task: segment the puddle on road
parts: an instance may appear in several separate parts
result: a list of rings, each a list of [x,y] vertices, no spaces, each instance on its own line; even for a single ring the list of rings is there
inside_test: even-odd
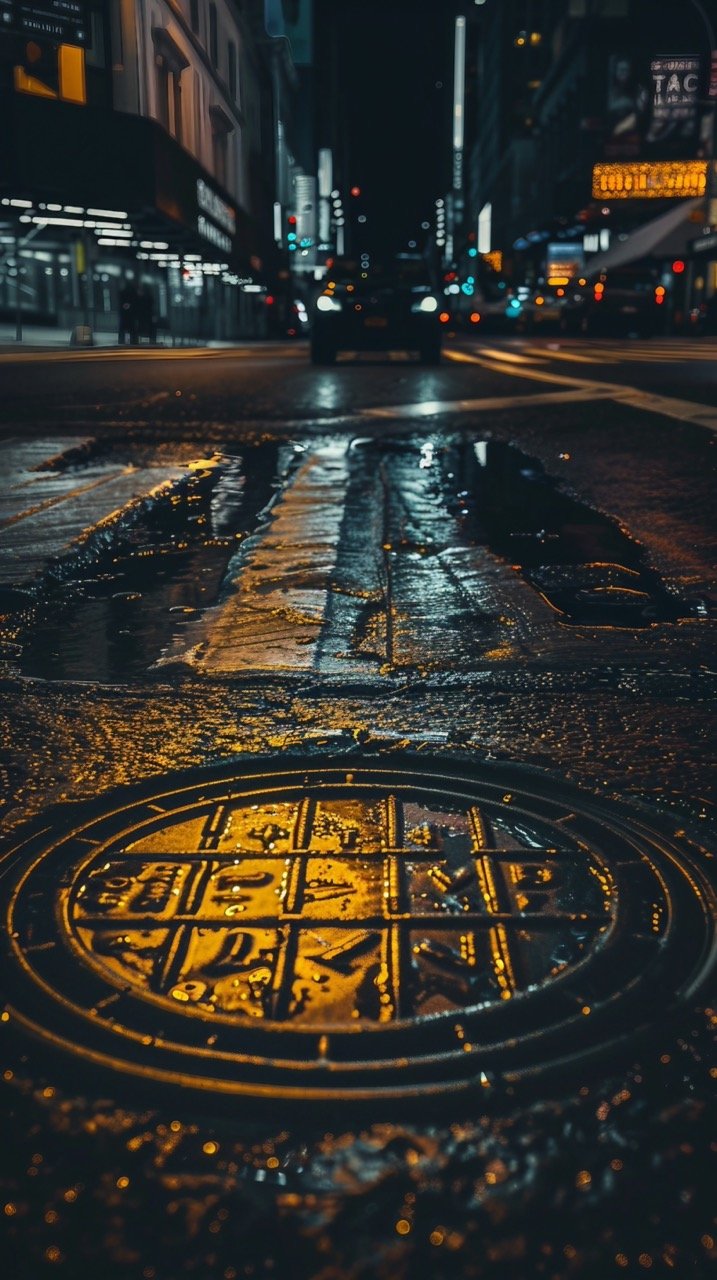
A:
[[[481,644],[493,650],[499,642],[500,602],[482,599],[477,586],[482,570],[466,580],[463,554],[481,546],[513,566],[565,623],[594,627],[643,628],[699,612],[671,594],[646,563],[643,548],[613,521],[562,490],[537,461],[507,443],[438,435],[431,439],[356,440],[350,450],[351,483],[345,497],[346,514],[338,540],[319,659],[325,669],[345,669],[345,661],[373,670],[376,662],[393,666],[472,665]],[[212,458],[178,486],[145,507],[138,519],[85,561],[60,561],[48,570],[39,599],[10,587],[0,594],[0,657],[8,673],[57,680],[119,682],[144,676],[171,647],[192,650],[191,623],[234,588],[242,566],[231,565],[243,540],[258,529],[272,499],[302,455],[301,447],[266,440]],[[306,645],[297,631],[296,599],[317,585],[307,580],[308,560],[302,552],[298,574],[283,582],[260,554],[253,568],[267,571],[266,585],[254,591],[269,605],[279,592],[291,644]]]
[[[269,441],[253,446],[238,456],[225,455],[218,465],[197,474],[184,491],[151,505],[133,527],[125,532],[111,554],[100,557],[90,571],[47,584],[38,604],[20,593],[5,592],[1,603],[0,653],[9,668],[31,677],[109,682],[141,677],[188,622],[217,598],[228,566],[240,543],[253,529],[273,495],[277,476],[279,444]]]
[[[688,605],[668,593],[658,574],[647,566],[643,547],[606,516],[559,489],[558,482],[544,472],[541,463],[508,443],[481,440],[462,443],[458,473],[462,484],[453,505],[469,537],[508,560],[566,622],[579,625],[639,628],[691,615]]]

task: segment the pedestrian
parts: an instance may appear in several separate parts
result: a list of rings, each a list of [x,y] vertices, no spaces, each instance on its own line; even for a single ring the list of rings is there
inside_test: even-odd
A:
[[[709,297],[704,305],[704,332],[711,334],[717,333],[717,291]]]
[[[154,309],[154,298],[151,290],[140,282],[137,293],[136,302],[137,330],[138,338],[145,336],[150,344],[156,343],[156,325]]]
[[[130,345],[134,345],[137,340],[137,293],[134,283],[131,279],[125,282],[119,293],[119,314],[118,341],[119,345],[125,345],[128,336]]]

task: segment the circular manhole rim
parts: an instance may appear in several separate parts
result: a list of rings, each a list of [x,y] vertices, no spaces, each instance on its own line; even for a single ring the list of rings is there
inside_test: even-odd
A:
[[[403,751],[356,754],[240,757],[219,766],[173,773],[110,791],[91,801],[57,807],[39,818],[12,847],[5,863],[14,873],[13,901],[33,863],[39,865],[52,849],[61,850],[90,827],[119,825],[112,839],[133,830],[123,816],[151,802],[192,791],[189,809],[195,813],[202,798],[209,804],[221,797],[209,794],[235,782],[238,790],[229,795],[240,800],[241,790],[262,777],[267,791],[278,788],[287,776],[308,788],[355,786],[339,780],[338,774],[383,775],[385,789],[400,790],[402,772],[423,795],[457,799],[445,786],[457,783],[482,804],[481,787],[511,792],[510,813],[529,813],[524,802],[572,807],[588,822],[613,830],[626,829],[644,858],[644,848],[657,848],[665,866],[672,863],[672,873],[699,882],[700,893],[694,897],[702,909],[704,938],[701,959],[674,992],[664,993],[662,1008],[691,997],[709,973],[709,938],[714,925],[708,907],[714,908],[714,893],[707,877],[685,848],[627,808],[608,802],[531,766]],[[286,1080],[230,1079],[177,1069],[127,1058],[121,1060],[72,1041],[64,1040],[81,1057],[136,1076],[226,1093],[303,1098],[406,1096],[467,1088],[486,1081],[484,1066],[494,1075],[516,1080],[539,1075],[575,1059],[582,1061],[603,1053],[635,1032],[617,1029],[562,1055],[554,1051],[517,1064],[493,1062],[506,1049],[506,1041],[475,1046],[475,1057],[456,1046],[414,1059],[402,1055],[336,1062],[327,1057],[306,1061],[306,1081],[296,1085],[296,1059],[277,1057],[288,1038],[303,1043],[370,1036],[376,1044],[419,1038],[423,1024],[471,1022],[484,1015],[495,1020],[506,1006],[488,1004],[374,1026],[316,1025],[300,1030],[273,1020],[261,1028],[260,1036],[273,1039],[274,1050],[266,1056],[229,1052],[228,1059],[262,1065],[270,1060],[275,1073],[289,1076]],[[507,1004],[514,1007],[543,997],[587,967],[595,953],[595,948],[542,988],[517,992]],[[195,1047],[135,1035],[155,1058],[165,1050],[202,1061]],[[63,1037],[8,1002],[13,1017],[35,1035],[60,1045]],[[205,1016],[192,1009],[195,1025],[223,1030],[223,1016]],[[153,816],[159,823],[181,821],[181,807]],[[547,1038],[545,1027],[520,1036],[523,1047],[533,1038],[538,1045]],[[573,1015],[546,1028],[550,1035],[576,1020]],[[202,1055],[216,1062],[224,1051],[218,1048]],[[233,1020],[232,1027],[240,1036],[247,1028]],[[186,1028],[188,1009],[176,1011]],[[420,1065],[424,1079],[408,1078]],[[149,1003],[138,991],[128,998]],[[361,784],[377,791],[376,781]],[[55,820],[64,830],[53,834]],[[556,793],[555,801],[546,799],[546,792]],[[508,1039],[508,1048],[515,1048],[516,1039]],[[9,941],[17,955],[16,938]],[[87,1009],[79,1015],[90,1020]]]

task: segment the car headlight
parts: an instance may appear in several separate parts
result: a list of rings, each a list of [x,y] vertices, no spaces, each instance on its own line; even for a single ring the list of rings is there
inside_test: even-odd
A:
[[[411,308],[412,312],[417,313],[431,313],[438,310],[438,300],[432,295],[426,295],[418,302],[413,304]]]
[[[342,310],[341,303],[335,298],[327,294],[323,294],[318,297],[316,305],[318,310],[323,312],[338,311]]]

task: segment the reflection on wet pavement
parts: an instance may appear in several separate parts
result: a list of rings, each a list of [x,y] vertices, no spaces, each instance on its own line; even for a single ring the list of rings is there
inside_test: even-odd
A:
[[[510,560],[567,621],[588,626],[645,627],[656,621],[670,621],[689,612],[685,604],[667,593],[657,574],[646,567],[643,549],[615,522],[567,494],[547,476],[541,464],[514,447],[498,442],[478,441],[462,449],[461,473],[465,487],[456,500],[473,536],[486,541],[491,548]]]
[[[608,467],[588,497],[589,451],[576,481],[547,431],[543,406],[523,451],[482,434],[512,429],[481,415],[481,432],[407,430],[401,439],[314,434],[303,441],[240,439],[213,424],[216,454],[201,436],[195,411],[182,447],[72,436],[59,463],[44,443],[23,454],[23,480],[37,508],[72,485],[133,470],[146,496],[150,471],[170,478],[170,488],[20,590],[10,581],[2,594],[3,702],[13,716],[12,760],[0,766],[8,830],[53,800],[97,797],[111,785],[258,753],[370,749],[375,739],[528,761],[606,794],[630,796],[636,817],[658,813],[670,833],[683,832],[708,869],[711,656],[689,583],[707,581],[708,548],[671,542],[682,517],[670,508],[669,444],[656,435],[666,473],[658,511],[642,517],[649,557],[631,534],[641,497],[611,496]],[[596,1074],[577,1068],[555,1093],[527,1100],[481,1080],[471,1105],[387,1120],[342,1109],[314,1123],[295,1111],[288,1119],[239,1103],[221,1116],[125,1092],[118,1102],[100,1099],[96,1079],[4,1047],[15,1167],[34,1171],[6,1193],[6,1227],[30,1250],[33,1267],[72,1276],[79,1256],[109,1277],[313,1275],[324,1280],[487,1276],[604,1277],[606,1257],[620,1274],[701,1275],[715,1255],[708,1181],[697,1176],[709,1156],[710,1042],[714,1013],[692,1008]],[[117,999],[89,1015],[120,1043],[117,1003],[130,989],[162,1026],[173,1015],[199,1025],[219,1017],[257,1034],[273,1019],[283,1032],[301,1027],[318,1053],[326,1020],[390,1034],[404,1012],[460,1026],[473,999],[493,1012],[519,1008],[528,988],[543,991],[557,971],[570,976],[602,943],[600,912],[612,919],[613,900],[563,823],[552,839],[524,817],[493,817],[491,854],[477,852],[468,815],[446,805],[406,801],[391,816],[378,802],[350,809],[345,800],[316,806],[301,831],[294,802],[252,811],[235,803],[213,824],[157,820],[157,830],[102,854],[90,845],[76,849],[75,878],[42,885],[66,904],[78,966]],[[636,949],[661,946],[673,923],[659,893],[633,868],[629,888],[638,909]],[[55,916],[30,901],[30,959],[53,980],[56,968],[39,932]],[[326,375],[318,403],[328,415],[342,408],[338,371]],[[635,1214],[634,1187],[649,1187],[651,1222]],[[243,596],[246,626],[238,647],[235,609]],[[595,511],[629,512],[628,527]],[[304,534],[300,556],[285,531]],[[281,644],[271,651],[266,635],[282,630]],[[222,613],[233,643],[222,646]]]
[[[69,978],[67,1010],[90,995],[82,1036],[138,1045],[132,1015],[143,1023],[141,1061],[172,1048],[172,1033],[183,1022],[217,1070],[233,1025],[286,1037],[293,1024],[324,1073],[345,1021],[364,1039],[396,1034],[396,1004],[424,1025],[424,1039],[444,1027],[463,1063],[487,1043],[471,1044],[466,1024],[473,1005],[482,1016],[516,1015],[516,1040],[532,1041],[545,1027],[526,1006],[577,973],[576,998],[557,1000],[563,1016],[585,1030],[618,998],[632,998],[627,966],[646,962],[645,993],[633,1012],[641,1017],[664,1005],[665,987],[649,976],[665,958],[673,923],[659,884],[631,843],[606,829],[608,855],[627,879],[628,926],[612,927],[613,971],[607,974],[596,932],[615,921],[615,890],[602,860],[585,847],[600,808],[586,796],[586,829],[556,788],[556,824],[544,808],[553,787],[534,796],[535,774],[523,770],[533,806],[497,772],[494,800],[486,808],[371,789],[353,799],[351,782],[332,795],[318,752],[319,785],[299,800],[256,800],[245,770],[212,802],[207,775],[191,784],[198,812],[173,779],[157,782],[122,828],[116,795],[94,828],[43,829],[41,840],[66,841],[75,861],[59,875],[40,858],[11,895],[14,944],[47,988]],[[208,1274],[233,1253],[234,1232],[241,1231],[244,1275],[321,1275],[328,1253],[337,1277],[490,1276],[496,1260],[509,1280],[535,1275],[591,1274],[603,1253],[666,1259],[676,1268],[714,1249],[689,1237],[690,1224],[709,1223],[709,1188],[694,1176],[709,1152],[705,1107],[694,1086],[708,1074],[710,1009],[699,1021],[659,1029],[654,1042],[630,1042],[629,1066],[592,1072],[578,1060],[555,1093],[515,1090],[509,1073],[478,1071],[471,1101],[459,1107],[444,1094],[415,1113],[384,1118],[343,1101],[312,1120],[305,1105],[284,1115],[238,1099],[225,1111],[184,1106],[169,1090],[137,1107],[136,1091],[105,1075],[118,1097],[97,1096],[96,1066],[85,1071],[76,1045],[70,1072],[48,1051],[40,1062],[4,1043],[3,1073],[13,1099],[14,1157],[37,1171],[5,1201],[10,1238],[21,1240],[32,1221],[31,1256],[71,1275],[75,1258],[100,1259],[110,1280],[126,1280],[128,1266],[162,1276]],[[394,927],[408,934],[406,983],[396,984],[394,953],[380,942]],[[636,1217],[629,1190],[649,1184],[656,1219],[648,1232]],[[283,968],[277,961],[278,918],[299,936]],[[57,928],[69,930],[65,956],[50,944]],[[685,1206],[684,1221],[668,1216],[676,1188]],[[301,784],[313,765],[304,759],[289,782]],[[414,1055],[393,1065],[407,1082]],[[488,1250],[490,1266],[477,1271],[473,1261]],[[374,1242],[367,1270],[362,1232]],[[434,791],[433,763],[419,765]],[[250,804],[235,792],[249,784]],[[244,909],[239,925],[227,913]]]
[[[642,549],[618,524],[562,490],[535,460],[505,443],[440,433],[426,438],[333,438],[301,446],[259,443],[190,463],[162,491],[82,534],[78,551],[63,559],[54,544],[33,569],[47,571],[28,597],[12,554],[6,564],[5,657],[29,675],[116,681],[179,666],[207,677],[266,671],[371,677],[402,672],[467,671],[486,662],[504,662],[560,646],[556,620],[589,629],[619,627],[629,632],[700,613],[700,607],[670,594],[646,563]],[[55,501],[65,501],[79,530],[90,518],[82,495],[128,483],[121,467],[95,459],[90,440],[38,472],[19,472],[18,510],[36,496],[37,518],[49,521],[56,539]],[[147,465],[125,468],[134,491],[173,473]],[[21,616],[34,600],[31,629]]]
[[[173,825],[128,845],[116,856],[99,855],[60,896],[71,928],[89,962],[123,985],[210,1013],[304,1024],[350,1025],[353,1019],[383,1022],[498,1002],[546,981],[582,956],[608,922],[613,888],[599,864],[573,846],[570,853],[526,848],[510,834],[511,851],[487,844],[490,821],[477,810],[438,813],[426,805],[404,805],[391,796],[384,799],[220,807],[206,818]]]
[[[32,589],[63,559],[87,557],[87,541],[99,542],[110,539],[115,527],[133,521],[142,504],[152,505],[187,473],[174,466],[136,468],[104,462],[73,466],[76,453],[86,462],[91,440],[74,440],[58,457],[56,441],[36,441],[28,448],[12,440],[2,443],[2,461],[10,473],[0,506],[3,553],[0,569],[0,587]]]
[[[50,679],[124,680],[143,675],[186,621],[215,600],[237,545],[250,532],[274,494],[277,477],[278,445],[258,444],[243,457],[224,454],[190,462],[178,475],[181,480],[113,523],[104,541],[87,536],[79,553],[42,563],[48,573],[31,594],[17,591],[12,559],[7,570],[6,611],[3,629],[5,655],[13,666],[21,654],[24,673]],[[84,490],[86,473],[97,468],[73,465],[68,482],[65,469],[59,473],[70,500],[78,488]],[[133,468],[134,484],[147,485],[157,468]],[[39,473],[57,482],[54,470]],[[13,604],[20,607],[20,616],[13,615]],[[86,513],[79,511],[75,517],[85,521]]]
[[[185,642],[168,653],[167,661],[183,659],[205,675],[221,675],[259,669],[310,669],[314,663],[314,649],[321,629],[337,553],[338,533],[343,515],[347,470],[347,443],[333,442],[309,450],[305,458],[300,457],[287,487],[278,498],[263,528],[230,568],[230,579],[222,606],[205,614],[198,626],[189,628]]]

